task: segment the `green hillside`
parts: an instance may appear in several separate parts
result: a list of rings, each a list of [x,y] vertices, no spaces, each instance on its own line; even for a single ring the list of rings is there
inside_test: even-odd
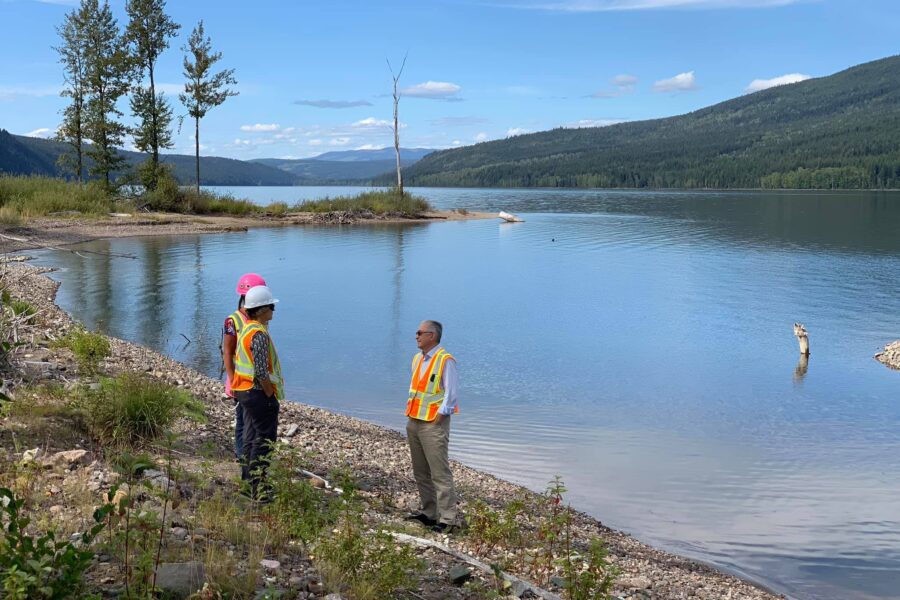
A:
[[[0,128],[0,174],[25,175],[64,176],[57,164],[57,159],[66,149],[65,145],[54,141],[13,135]],[[296,177],[287,172],[262,164],[218,157],[201,157],[201,181],[205,185],[294,185]],[[163,162],[172,166],[174,175],[179,182],[186,185],[194,183],[195,157],[190,155],[165,154],[160,157]],[[129,165],[133,166],[148,159],[146,155],[133,152],[122,151]]]
[[[896,56],[860,65],[830,76],[761,91],[680,116],[621,124],[602,128],[558,129],[432,153],[405,171],[405,183],[420,186],[729,188],[869,188],[900,187],[900,58]]]
[[[368,180],[396,168],[396,159],[356,161],[330,160],[314,159],[254,159],[253,162],[276,168],[294,175],[299,184],[331,183],[338,182],[357,183],[361,180]],[[405,159],[400,162],[403,167],[412,165],[415,161]]]

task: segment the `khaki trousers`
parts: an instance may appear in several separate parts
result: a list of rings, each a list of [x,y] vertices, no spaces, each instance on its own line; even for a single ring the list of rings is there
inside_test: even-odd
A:
[[[452,474],[449,463],[448,452],[450,425],[450,417],[445,416],[440,424],[409,418],[406,428],[414,475],[420,496],[420,511],[428,517],[436,521],[448,524],[455,524],[457,515],[456,498]]]

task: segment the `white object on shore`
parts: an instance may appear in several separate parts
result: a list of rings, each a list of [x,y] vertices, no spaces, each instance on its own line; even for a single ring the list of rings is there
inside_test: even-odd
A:
[[[111,217],[120,218],[124,218],[131,217],[132,215],[128,213],[116,213],[112,212],[107,214]]]
[[[524,222],[524,220],[510,213],[505,212],[501,210],[498,214],[498,217],[508,222]]]

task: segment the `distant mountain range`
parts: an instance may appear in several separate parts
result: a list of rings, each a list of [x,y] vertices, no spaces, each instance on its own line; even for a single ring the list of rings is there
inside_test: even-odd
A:
[[[331,152],[309,159],[264,159],[245,161],[216,157],[201,157],[201,180],[204,185],[224,185],[228,186],[259,185],[283,186],[343,183],[348,184],[363,184],[380,175],[395,169],[394,149],[360,150]],[[57,164],[58,157],[67,150],[66,145],[57,141],[14,135],[0,128],[0,174],[59,176],[64,175]],[[175,177],[182,184],[194,183],[195,156],[163,153],[160,160],[172,166]],[[405,168],[432,150],[419,148],[401,149],[401,163]],[[146,160],[148,155],[134,152],[120,151],[131,167]]]
[[[405,184],[423,186],[517,187],[690,188],[900,188],[900,56],[859,65],[833,75],[753,93],[681,116],[625,123],[601,128],[558,129],[431,153],[405,171]],[[389,175],[378,181],[389,182]]]
[[[59,176],[64,175],[57,164],[58,157],[67,150],[67,145],[51,140],[14,135],[0,128],[0,174]],[[201,180],[204,185],[295,185],[295,178],[288,173],[262,164],[218,157],[201,157]],[[163,154],[160,160],[172,166],[174,175],[179,182],[186,184],[194,182],[195,157],[191,155]],[[131,167],[146,160],[148,155],[134,152],[120,151]]]

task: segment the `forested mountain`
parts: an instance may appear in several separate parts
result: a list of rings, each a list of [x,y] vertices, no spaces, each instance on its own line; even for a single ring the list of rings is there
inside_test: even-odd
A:
[[[348,183],[366,181],[396,169],[395,149],[391,148],[375,150],[356,150],[328,152],[318,156],[302,159],[254,159],[255,162],[280,169],[295,176],[298,184],[329,183],[341,182]],[[411,149],[401,148],[401,167],[407,167],[434,150],[417,148]]]
[[[57,159],[67,149],[64,144],[50,140],[13,135],[0,128],[0,174],[59,176],[65,175],[57,166]],[[217,157],[201,157],[201,180],[203,185],[293,185],[296,181],[294,176],[281,170],[257,163]],[[163,154],[160,161],[172,166],[174,175],[181,184],[195,183],[194,173],[195,157],[190,155]],[[147,160],[147,156],[141,153],[122,151],[130,167]]]
[[[337,151],[330,151],[311,158],[308,160],[328,161],[357,162],[383,160],[396,160],[395,148],[390,147],[378,149],[368,149]],[[400,147],[401,161],[414,162],[435,151],[433,149],[423,148],[406,148]]]
[[[601,128],[558,129],[432,153],[405,171],[406,185],[433,186],[729,188],[867,188],[900,187],[900,57],[896,56],[856,66],[833,75],[753,93],[681,116],[620,124]],[[385,174],[379,181],[388,182],[391,176]]]

